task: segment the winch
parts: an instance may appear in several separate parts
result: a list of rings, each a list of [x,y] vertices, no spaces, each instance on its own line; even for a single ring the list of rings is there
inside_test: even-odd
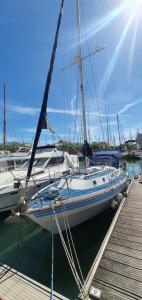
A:
[[[55,187],[49,187],[48,190],[48,196],[50,199],[54,199],[54,198],[59,196],[59,189]]]

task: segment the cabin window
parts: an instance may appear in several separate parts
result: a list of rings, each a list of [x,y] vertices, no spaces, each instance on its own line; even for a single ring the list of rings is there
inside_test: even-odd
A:
[[[22,168],[28,168],[29,166],[29,160],[25,160],[21,167]],[[33,167],[34,165],[35,164],[37,160],[34,160],[34,162]]]
[[[47,166],[52,166],[60,164],[63,164],[64,160],[64,157],[60,156],[58,157],[51,157],[48,163],[47,162]]]
[[[9,171],[10,170],[14,169],[14,161],[10,160],[11,161],[7,161],[7,165]]]
[[[44,166],[44,165],[49,158],[41,158],[37,159],[37,160],[34,165],[34,167],[40,167]]]
[[[23,162],[23,160],[16,160],[15,163],[16,161],[16,166],[20,166]]]

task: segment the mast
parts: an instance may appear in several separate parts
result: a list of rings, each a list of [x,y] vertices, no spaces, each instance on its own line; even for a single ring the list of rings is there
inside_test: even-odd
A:
[[[85,105],[85,101],[84,86],[83,69],[82,59],[82,55],[81,40],[80,23],[80,1],[78,0],[76,1],[77,11],[77,27],[78,31],[79,47],[78,45],[79,50],[78,63],[79,67],[80,79],[80,89],[81,95],[82,109],[83,125],[83,131],[84,137],[84,141],[87,141],[87,135],[86,122]]]
[[[4,85],[4,96],[3,111],[3,146],[5,150],[6,144],[6,99],[5,95],[6,97],[5,88],[5,82]]]
[[[82,55],[81,39],[80,22],[80,0],[76,0],[76,4],[77,20],[78,37],[79,43],[78,47],[79,51],[79,56],[77,56],[77,62],[79,67],[80,81],[80,91],[81,95],[82,113],[83,129],[84,143],[84,147],[83,151],[85,156],[85,160],[86,166],[87,168],[88,166],[87,152],[89,152],[89,156],[91,156],[92,152],[91,154],[92,151],[87,141],[87,133],[86,118],[85,101],[84,84],[83,72]]]
[[[118,128],[119,142],[119,148],[121,148],[121,142],[120,129],[119,118],[117,113],[117,124]]]

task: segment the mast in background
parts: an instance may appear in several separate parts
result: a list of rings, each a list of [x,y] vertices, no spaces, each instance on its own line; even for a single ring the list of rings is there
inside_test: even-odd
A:
[[[119,143],[119,149],[121,146],[121,140],[120,129],[119,118],[117,113],[117,123],[118,129]]]
[[[3,146],[5,150],[6,144],[6,95],[5,82],[4,85],[4,96],[3,111]]]

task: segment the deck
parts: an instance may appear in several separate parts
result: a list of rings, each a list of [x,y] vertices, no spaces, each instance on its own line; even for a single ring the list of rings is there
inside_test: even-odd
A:
[[[88,294],[91,299],[116,300],[122,300],[142,299],[142,185],[135,178],[129,187],[128,195],[127,199],[123,199],[115,215],[111,225],[104,240],[85,282],[84,288],[86,296],[85,299],[88,299]]]
[[[0,265],[0,300],[40,300],[46,300],[50,299],[51,291],[50,289],[25,275],[13,269],[6,265]],[[61,295],[55,292],[53,292],[53,299],[56,300],[68,300],[68,299]]]

